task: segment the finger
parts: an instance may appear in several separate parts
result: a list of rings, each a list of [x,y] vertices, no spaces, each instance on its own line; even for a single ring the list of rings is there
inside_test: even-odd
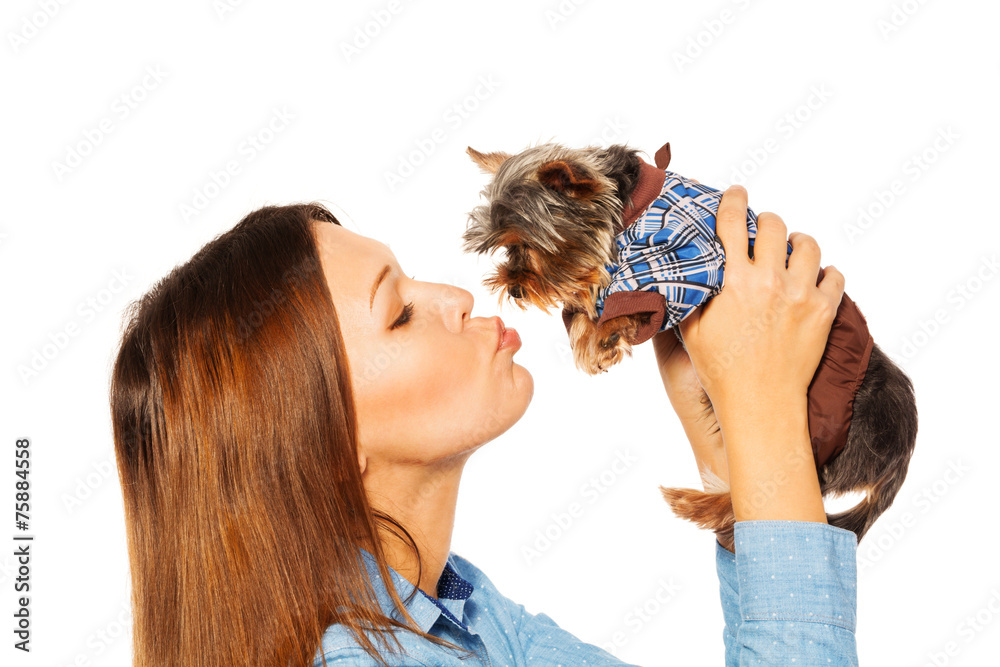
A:
[[[818,286],[821,291],[829,296],[834,306],[835,310],[839,308],[844,293],[845,281],[844,275],[831,264],[823,269],[821,268],[819,274],[820,280]]]
[[[716,217],[716,232],[722,243],[726,258],[726,271],[738,270],[749,265],[750,261],[748,256],[747,197],[746,189],[738,185],[732,185],[724,192],[720,201]],[[682,334],[686,333],[682,328]]]
[[[791,233],[788,237],[788,243],[792,244],[793,251],[787,255],[788,267],[788,272],[794,280],[811,287],[818,283],[817,276],[820,270],[821,250],[817,242],[812,236],[797,231]]]
[[[701,182],[693,178],[688,178],[687,180],[697,184],[701,184],[699,183]]]
[[[757,215],[757,232],[754,245],[754,264],[783,269],[788,256],[786,239],[787,235],[787,227],[779,215],[769,212],[764,212]]]

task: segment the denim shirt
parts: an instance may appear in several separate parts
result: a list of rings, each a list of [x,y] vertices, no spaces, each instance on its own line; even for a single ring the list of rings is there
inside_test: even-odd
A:
[[[716,562],[725,627],[722,632],[727,665],[858,666],[856,642],[856,534],[821,522],[763,520],[735,522],[735,555],[715,541]],[[636,667],[562,629],[546,613],[530,614],[522,606],[503,596],[481,570],[451,551],[439,582],[436,599],[420,591],[406,608],[424,631],[480,653],[481,659],[461,660],[453,650],[431,643],[408,631],[397,631],[406,655],[384,654],[390,664],[400,666],[465,666],[479,664],[495,667],[599,667],[605,665]],[[342,625],[335,624],[326,629],[314,666],[321,665],[324,654],[329,665],[372,667],[378,664],[360,648]],[[391,601],[371,553],[361,549],[383,613],[402,621]],[[390,572],[401,599],[405,599],[414,586],[390,567]],[[659,665],[671,665],[670,647],[664,644]]]

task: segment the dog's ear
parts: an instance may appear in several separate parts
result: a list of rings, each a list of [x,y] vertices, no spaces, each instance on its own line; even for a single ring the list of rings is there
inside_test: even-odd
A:
[[[559,192],[575,198],[586,199],[593,197],[601,187],[597,181],[585,177],[573,168],[571,164],[561,160],[556,160],[545,163],[539,168],[537,176],[542,184]]]
[[[467,152],[470,156],[480,167],[484,173],[496,173],[502,163],[511,156],[507,153],[502,152],[484,153],[477,151],[470,146],[467,148]]]

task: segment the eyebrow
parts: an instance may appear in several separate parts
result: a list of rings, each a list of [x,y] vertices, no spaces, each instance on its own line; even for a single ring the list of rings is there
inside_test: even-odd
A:
[[[373,307],[373,304],[376,293],[380,285],[386,276],[391,270],[390,265],[385,265],[376,278],[371,289],[370,300],[370,313]]]

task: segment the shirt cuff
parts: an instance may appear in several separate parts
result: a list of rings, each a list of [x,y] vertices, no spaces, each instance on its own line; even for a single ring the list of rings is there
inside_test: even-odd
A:
[[[856,565],[857,536],[854,532],[821,522],[772,520],[737,521],[734,527],[736,572],[741,620],[784,620],[823,623],[842,627],[854,634],[856,627],[857,572]]]
[[[726,665],[733,665],[738,664],[738,655],[739,647],[736,640],[741,627],[740,606],[740,596],[737,579],[735,554],[727,550],[716,538],[715,543],[716,566],[719,583],[719,590],[724,620],[723,639],[725,649]]]

